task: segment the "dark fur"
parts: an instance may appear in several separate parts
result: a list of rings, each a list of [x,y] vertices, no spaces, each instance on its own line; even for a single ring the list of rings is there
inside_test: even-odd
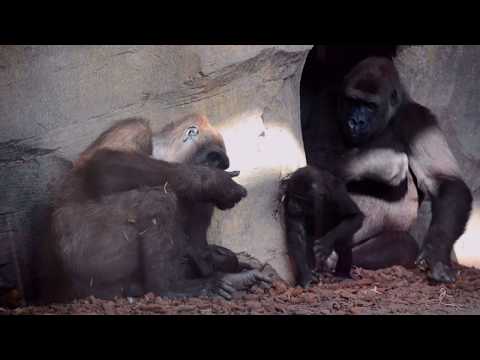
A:
[[[325,166],[347,181],[348,190],[366,217],[362,227],[354,236],[353,264],[375,269],[398,264],[412,266],[415,261],[430,270],[429,277],[438,282],[452,282],[456,278],[449,259],[454,243],[464,231],[471,209],[472,195],[461,176],[460,171],[434,115],[428,109],[412,100],[404,89],[393,63],[385,58],[367,58],[351,70],[340,89],[325,89],[316,101],[318,105],[309,122],[312,126],[304,135],[309,164]],[[416,218],[419,205],[424,198],[432,200],[432,223],[419,251],[414,240],[408,233]]]
[[[152,158],[152,134],[147,122],[138,118],[121,121],[101,135],[81,156],[58,189],[50,222],[50,233],[39,254],[39,297],[41,301],[63,301],[91,295],[102,298],[112,298],[116,296],[138,296],[148,292],[166,296],[185,296],[218,295],[229,298],[234,290],[263,279],[260,274],[250,271],[240,273],[237,256],[227,249],[207,244],[206,234],[214,206],[223,209],[230,209],[247,194],[246,190],[231,179],[231,174],[222,170],[229,164],[221,137],[210,127],[206,118],[190,117],[177,123],[177,132],[163,131],[160,136],[177,136],[183,134],[183,127],[193,123],[201,129],[197,149],[181,162],[169,162]],[[218,169],[208,162],[213,158]]]
[[[334,249],[339,256],[336,271],[337,275],[344,276],[349,276],[352,263],[352,248],[351,243],[353,234],[361,227],[363,216],[358,208],[350,198],[344,183],[328,172],[309,166],[298,170],[285,180],[284,187],[285,199],[284,197],[285,219],[287,230],[287,247],[295,265],[297,283],[304,287],[309,285],[313,280],[312,273],[322,269]]]

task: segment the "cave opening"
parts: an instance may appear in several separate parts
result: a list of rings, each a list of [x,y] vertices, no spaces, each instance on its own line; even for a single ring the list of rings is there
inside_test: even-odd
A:
[[[343,46],[335,45],[315,45],[310,51],[305,62],[302,74],[300,86],[300,96],[301,124],[305,147],[310,146],[305,141],[306,136],[311,135],[312,124],[319,119],[313,119],[312,110],[313,106],[324,90],[329,89],[333,86],[341,84],[342,80],[352,67],[364,59],[371,56],[386,57],[392,59],[397,55],[398,45],[347,45]],[[304,149],[308,152],[308,148]]]

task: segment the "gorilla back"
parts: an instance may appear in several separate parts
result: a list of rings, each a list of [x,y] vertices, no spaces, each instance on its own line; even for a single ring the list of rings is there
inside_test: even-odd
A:
[[[232,174],[225,171],[229,164],[222,138],[205,117],[194,115],[169,125],[153,138],[147,121],[140,119],[128,119],[120,122],[105,132],[82,153],[58,190],[54,203],[49,236],[38,253],[37,262],[39,269],[39,296],[40,301],[61,301],[92,295],[102,298],[112,298],[116,296],[137,296],[147,292],[168,296],[220,295],[229,298],[238,285],[247,285],[260,280],[269,281],[256,272],[244,272],[230,276],[224,272],[239,270],[237,258],[226,249],[207,246],[206,234],[213,208],[229,209],[246,196],[246,190],[232,180]],[[156,150],[157,160],[151,156],[155,145]]]

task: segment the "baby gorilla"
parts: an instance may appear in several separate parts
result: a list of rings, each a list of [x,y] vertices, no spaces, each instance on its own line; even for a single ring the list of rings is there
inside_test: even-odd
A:
[[[91,295],[101,298],[112,298],[116,296],[138,296],[150,292],[166,297],[219,296],[229,299],[235,291],[270,280],[256,270],[243,271],[234,253],[218,246],[209,246],[206,237],[214,206],[224,210],[231,208],[248,194],[246,190],[231,179],[239,172],[226,172],[229,162],[222,137],[204,116],[193,115],[166,126],[154,136],[147,121],[140,119],[123,120],[105,132],[80,155],[58,190],[54,203],[48,240],[41,249],[39,257],[40,281],[40,302],[65,301]]]
[[[345,184],[330,173],[311,166],[299,169],[283,181],[284,204],[287,233],[287,247],[296,269],[296,282],[303,287],[308,287],[317,275],[327,267],[327,260],[334,250],[338,256],[335,272],[337,276],[349,277],[352,264],[352,246],[351,241],[354,234],[361,226],[363,221],[363,215],[348,194]]]

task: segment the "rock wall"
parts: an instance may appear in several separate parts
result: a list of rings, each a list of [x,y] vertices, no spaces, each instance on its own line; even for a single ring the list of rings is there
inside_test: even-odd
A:
[[[472,45],[431,45],[427,46],[404,46],[399,48],[396,64],[403,80],[413,98],[418,102],[431,108],[438,117],[440,125],[446,134],[448,142],[461,167],[467,183],[473,191],[475,200],[473,213],[468,224],[466,233],[460,238],[455,247],[455,254],[460,263],[480,267],[480,130],[480,88],[479,84],[480,68],[480,46]],[[422,239],[428,226],[429,220],[430,203],[425,203],[421,208],[421,215],[420,220],[414,230],[414,234],[418,239]]]
[[[193,112],[199,112],[208,116],[224,135],[232,169],[242,171],[237,181],[247,187],[250,195],[232,211],[216,212],[209,234],[210,242],[224,245],[236,251],[247,251],[261,261],[269,261],[286,280],[292,280],[287,260],[282,226],[278,216],[277,188],[280,178],[305,163],[299,116],[299,83],[304,62],[310,46],[223,46],[0,46],[0,181],[3,188],[0,194],[0,288],[16,280],[16,263],[20,267],[24,283],[28,283],[28,260],[31,249],[32,222],[42,222],[42,206],[49,200],[48,183],[60,176],[70,164],[62,159],[71,160],[100,133],[118,120],[130,116],[141,116],[151,120],[153,130],[159,130],[164,124]]]

